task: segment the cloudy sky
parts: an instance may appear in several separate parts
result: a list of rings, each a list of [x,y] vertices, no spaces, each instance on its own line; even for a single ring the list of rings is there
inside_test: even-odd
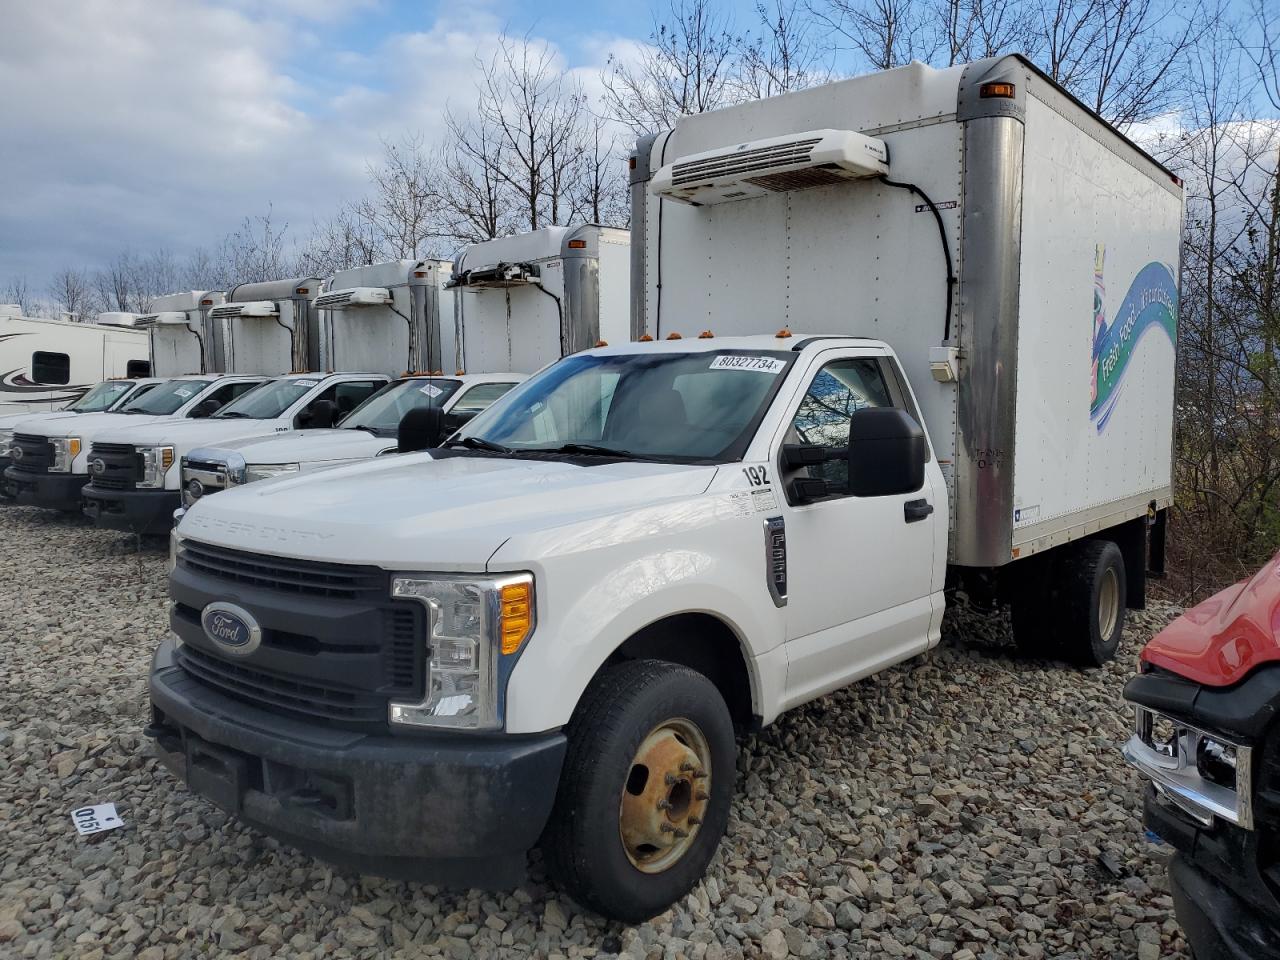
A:
[[[144,252],[165,246],[179,253],[217,240],[244,218],[274,205],[275,216],[301,228],[363,191],[365,163],[379,153],[379,138],[419,129],[430,139],[439,132],[446,103],[465,105],[474,99],[474,59],[504,30],[552,40],[567,64],[595,83],[610,52],[623,54],[649,31],[648,4],[544,2],[535,6],[511,0],[481,0],[468,4],[379,0],[15,0],[0,15],[0,259],[0,285],[21,277],[40,292],[55,271],[69,264],[94,269],[123,248]]]

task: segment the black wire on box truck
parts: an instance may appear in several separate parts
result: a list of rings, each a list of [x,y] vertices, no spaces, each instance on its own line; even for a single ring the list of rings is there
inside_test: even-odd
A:
[[[946,264],[946,296],[943,344],[949,341],[951,336],[952,304],[954,287],[959,282],[954,273],[952,258],[946,236],[945,227],[939,209],[929,196],[915,184],[893,181],[883,174],[876,179],[888,186],[909,191],[920,197],[932,212],[937,224]]]

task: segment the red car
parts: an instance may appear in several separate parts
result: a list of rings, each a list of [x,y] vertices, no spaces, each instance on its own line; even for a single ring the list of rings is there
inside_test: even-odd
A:
[[[1280,553],[1250,580],[1234,585],[1182,614],[1142,650],[1140,672],[1125,688],[1125,698],[1135,706],[1136,728],[1123,753],[1147,780],[1143,815],[1146,827],[1176,849],[1169,871],[1175,911],[1198,960],[1267,960],[1280,957]]]

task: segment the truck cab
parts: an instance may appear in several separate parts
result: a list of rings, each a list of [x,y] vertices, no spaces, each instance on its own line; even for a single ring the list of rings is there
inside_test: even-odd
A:
[[[11,464],[4,473],[7,494],[20,504],[73,512],[81,510],[81,491],[90,478],[88,466],[90,447],[97,437],[120,426],[206,417],[262,382],[263,377],[213,374],[175,377],[113,411],[80,415],[73,419],[61,418],[17,423],[10,448]],[[153,457],[142,467],[150,484],[171,465]]]
[[[386,375],[374,373],[294,374],[266,381],[204,418],[155,422],[134,426],[126,423],[96,435],[89,453],[90,482],[82,491],[85,512],[101,527],[147,534],[166,534],[172,525],[173,512],[180,506],[180,470],[176,467],[190,450],[227,440],[331,426],[338,414],[352,410],[388,383]],[[148,480],[143,476],[149,458],[165,467]]]
[[[10,465],[9,449],[12,442],[15,427],[21,423],[34,423],[91,413],[107,412],[118,410],[132,400],[140,397],[158,384],[165,382],[162,378],[142,377],[131,379],[116,379],[106,380],[89,389],[86,393],[63,409],[41,413],[20,413],[0,416],[0,477]],[[4,491],[0,489],[0,498]]]
[[[517,881],[539,836],[554,874],[575,898],[611,916],[634,919],[658,912],[700,878],[725,829],[734,780],[734,732],[773,721],[782,711],[926,650],[940,638],[948,508],[941,471],[917,416],[916,402],[892,350],[877,340],[775,336],[673,340],[590,350],[563,359],[512,390],[437,449],[249,485],[194,503],[174,532],[171,635],[154,657],[151,733],[166,763],[192,786],[266,831],[332,860],[377,873],[501,885]]]
[[[523,374],[495,373],[491,374],[464,374],[450,377],[423,375],[401,378],[383,388],[343,418],[337,428],[297,430],[247,438],[193,450],[183,456],[180,487],[184,506],[225,488],[277,476],[297,474],[394,453],[398,450],[398,429],[407,412],[433,405],[442,411],[442,436],[452,433],[525,378]]]

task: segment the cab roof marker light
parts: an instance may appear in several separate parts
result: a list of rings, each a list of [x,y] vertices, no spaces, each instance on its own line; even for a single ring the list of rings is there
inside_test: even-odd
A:
[[[678,340],[683,339],[682,335],[677,332],[669,333],[665,339],[669,341],[672,340]]]
[[[699,339],[707,339],[714,338],[714,333],[709,329],[708,329],[701,332],[698,336]]]
[[[994,81],[981,84],[979,90],[979,98],[1002,98],[1011,99],[1016,97],[1016,85],[1010,82]]]
[[[597,348],[607,347],[609,345],[607,341],[603,339],[598,339],[594,346]]]
[[[792,333],[788,327],[784,327],[775,334],[775,337],[779,339],[787,339],[792,337]]]
[[[655,339],[650,334],[646,333],[638,337],[638,342],[651,342]]]

